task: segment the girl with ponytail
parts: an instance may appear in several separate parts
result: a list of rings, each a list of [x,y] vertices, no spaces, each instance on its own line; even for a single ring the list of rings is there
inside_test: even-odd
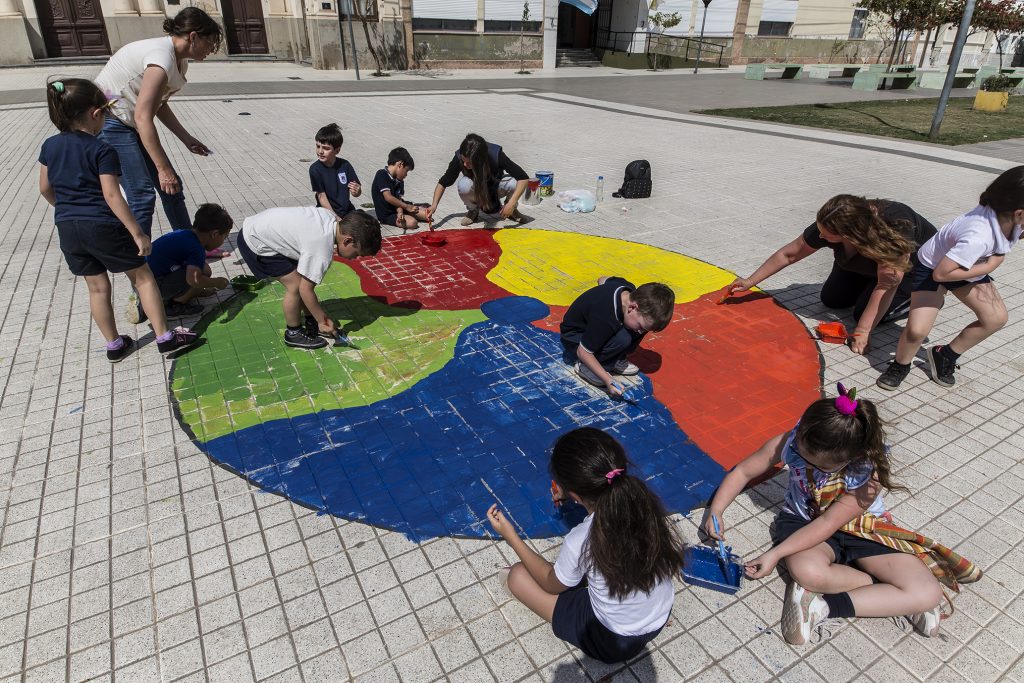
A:
[[[794,429],[771,439],[727,474],[710,504],[703,530],[713,539],[724,540],[725,525],[724,514],[731,501],[751,482],[774,473],[780,464],[789,467],[789,483],[783,506],[772,527],[773,548],[745,565],[748,578],[765,578],[782,561],[791,579],[786,589],[780,627],[786,641],[795,645],[806,643],[816,625],[826,618],[906,616],[918,633],[931,638],[939,632],[941,583],[957,592],[960,584],[980,580],[982,572],[969,561],[927,537],[896,526],[883,501],[882,490],[904,489],[893,483],[884,427],[874,404],[839,384],[837,398],[822,398],[809,406]],[[712,514],[720,519],[719,530],[715,531]]]
[[[960,356],[1002,328],[1008,320],[1008,312],[991,276],[1020,238],[1024,229],[1024,166],[1017,166],[1006,171],[996,178],[980,196],[978,206],[946,225],[919,250],[920,259],[911,273],[912,295],[908,322],[899,340],[894,360],[875,383],[882,389],[895,390],[909,374],[912,361],[934,325],[947,293],[951,292],[976,315],[977,320],[964,327],[948,344],[930,346],[925,354],[933,381],[946,388],[953,386]]]
[[[580,648],[586,654],[605,663],[618,663],[634,657],[664,628],[675,597],[671,577],[682,569],[683,545],[667,521],[662,503],[635,474],[621,444],[602,430],[584,427],[565,434],[555,443],[550,465],[557,495],[575,500],[588,511],[586,519],[568,533],[554,565],[527,546],[495,504],[488,512],[488,518],[495,530],[508,542],[521,560],[511,568],[507,584],[513,595],[537,614],[551,623],[556,636]]]

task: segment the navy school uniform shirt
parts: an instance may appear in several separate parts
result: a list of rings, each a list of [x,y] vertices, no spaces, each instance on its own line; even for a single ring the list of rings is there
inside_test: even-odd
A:
[[[328,166],[317,160],[310,167],[309,172],[311,184],[315,199],[321,193],[325,193],[334,212],[340,217],[345,215],[353,210],[347,183],[359,181],[354,169],[348,161],[339,157],[334,160],[333,166]],[[321,206],[317,200],[313,206]]]
[[[384,193],[389,192],[395,197],[401,199],[404,194],[404,181],[393,178],[387,168],[376,171],[371,188],[371,195],[377,219],[383,224],[393,225],[397,216],[397,208],[386,201]]]
[[[206,251],[202,245],[196,232],[192,230],[177,230],[166,234],[153,241],[151,254],[146,259],[155,277],[159,278],[179,269],[193,266],[202,270],[206,263]]]
[[[596,355],[624,326],[624,312],[621,302],[622,291],[631,292],[635,291],[635,285],[620,277],[609,277],[604,284],[593,287],[582,294],[572,303],[564,315],[559,329],[563,335],[576,333],[582,335],[579,346]]]
[[[99,175],[121,176],[120,159],[113,148],[95,136],[79,131],[65,131],[44,141],[38,159],[39,163],[47,167],[48,180],[56,193],[55,223],[74,220],[93,221],[100,223],[120,223],[104,198]]]

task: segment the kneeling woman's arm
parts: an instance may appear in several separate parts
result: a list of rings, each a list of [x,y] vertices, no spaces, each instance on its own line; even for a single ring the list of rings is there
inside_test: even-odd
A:
[[[551,594],[559,594],[570,588],[561,583],[556,577],[553,564],[549,562],[529,547],[519,536],[509,521],[495,503],[489,508],[487,515],[488,519],[495,531],[509,544],[531,576],[543,590]]]

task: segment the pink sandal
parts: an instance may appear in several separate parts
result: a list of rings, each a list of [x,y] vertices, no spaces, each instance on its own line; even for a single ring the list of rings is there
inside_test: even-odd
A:
[[[217,259],[226,258],[231,256],[231,252],[217,248],[206,251],[206,257],[209,259]]]

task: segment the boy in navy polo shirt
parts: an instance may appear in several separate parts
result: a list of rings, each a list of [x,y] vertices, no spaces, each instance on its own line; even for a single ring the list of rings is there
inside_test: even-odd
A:
[[[414,162],[408,151],[403,147],[397,147],[388,154],[387,167],[377,171],[371,187],[371,194],[377,219],[383,225],[400,227],[404,230],[416,229],[419,222],[427,222],[431,216],[429,210],[406,201],[404,197],[404,181],[410,171],[414,170]]]
[[[337,218],[341,218],[354,209],[350,197],[359,197],[361,193],[361,185],[354,169],[348,161],[338,157],[344,139],[340,127],[333,123],[318,129],[315,138],[318,161],[311,165],[309,171],[311,186],[316,198],[316,206],[332,211]]]
[[[616,387],[611,375],[637,375],[640,369],[627,360],[627,355],[636,349],[648,331],[661,331],[668,325],[674,312],[674,292],[666,285],[659,283],[648,283],[637,287],[621,277],[605,276],[598,279],[598,285],[581,294],[571,305],[564,315],[560,326],[561,338],[568,360],[576,360],[575,370],[580,377],[594,386],[603,387],[614,397],[621,396],[622,391]]]
[[[168,317],[178,317],[202,313],[203,307],[192,301],[206,288],[221,290],[228,286],[228,280],[222,277],[212,278],[212,271],[206,260],[206,252],[221,247],[233,226],[233,220],[223,207],[208,202],[197,209],[191,230],[178,230],[165,234],[153,242],[147,261],[156,278]],[[127,315],[129,322],[137,323],[145,319],[145,314],[137,304],[130,299]]]

